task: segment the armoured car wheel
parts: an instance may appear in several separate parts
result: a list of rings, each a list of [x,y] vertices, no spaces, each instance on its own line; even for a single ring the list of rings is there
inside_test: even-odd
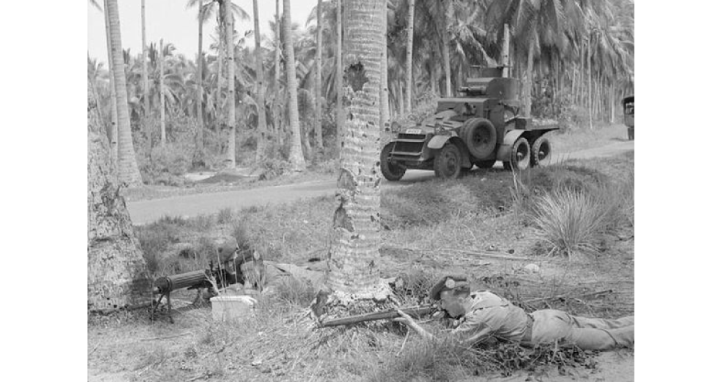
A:
[[[384,146],[381,153],[381,158],[380,165],[382,174],[387,180],[392,181],[398,181],[404,176],[406,169],[398,164],[394,161],[390,161],[389,158],[392,147],[393,149],[394,141]]]
[[[634,140],[634,128],[630,127],[629,129],[628,127],[628,139],[630,140]]]
[[[496,159],[491,159],[493,160],[485,160],[475,161],[474,163],[478,168],[485,169],[491,168],[496,163]]]
[[[525,138],[518,138],[514,143],[512,147],[510,161],[504,161],[504,168],[507,170],[524,170],[529,168],[530,164],[530,148],[528,142]]]
[[[436,156],[434,160],[434,170],[437,177],[448,179],[454,179],[459,177],[462,172],[461,161],[462,163],[461,152],[457,146],[451,143],[447,143]]]
[[[551,143],[546,137],[540,137],[535,140],[532,146],[531,155],[531,167],[540,166],[547,166],[551,163],[552,153]]]
[[[466,122],[460,132],[460,136],[467,146],[469,151],[474,157],[479,158],[487,157],[493,152],[496,147],[497,135],[495,127],[489,120],[482,118],[475,118]]]

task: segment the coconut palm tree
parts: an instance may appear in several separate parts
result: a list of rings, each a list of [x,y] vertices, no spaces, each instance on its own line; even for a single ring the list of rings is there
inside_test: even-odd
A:
[[[258,127],[257,142],[256,161],[260,162],[265,155],[265,152],[267,136],[265,98],[264,69],[263,71],[263,58],[261,44],[261,36],[259,24],[258,5],[257,0],[253,0],[254,16],[254,30],[255,46],[254,53],[255,57],[256,99],[256,106],[258,117]]]
[[[110,150],[113,163],[115,164],[117,170],[118,151],[118,116],[116,99],[115,84],[113,65],[112,50],[107,48],[109,77],[111,100],[110,105],[111,103]],[[109,25],[110,25],[108,12],[106,10],[104,13],[106,28],[106,46],[111,47],[111,38]],[[94,5],[99,8],[99,6],[94,0],[90,0]]]
[[[87,166],[88,192],[87,206],[88,250],[88,276],[87,280],[88,310],[93,311],[104,311],[140,305],[149,301],[147,292],[150,287],[150,281],[145,271],[146,265],[142,252],[134,235],[132,224],[123,197],[119,195],[119,184],[109,152],[110,148],[102,123],[98,104],[92,95],[94,91],[88,81],[88,162]],[[106,8],[117,14],[117,5],[108,7],[106,1]]]
[[[300,171],[305,169],[306,165],[301,146],[301,137],[299,117],[296,73],[295,66],[295,58],[293,42],[293,36],[291,33],[291,17],[290,0],[283,0],[283,7],[284,11],[283,18],[283,32],[285,39],[285,58],[288,95],[288,104],[291,138],[291,147],[289,155],[289,159],[292,171]]]
[[[124,66],[117,0],[105,0],[105,8],[108,15],[109,22],[108,26],[111,38],[111,43],[109,49],[112,53],[113,63],[113,75],[116,86],[116,105],[118,112],[119,148],[118,167],[118,173],[120,182],[132,187],[142,185],[141,175],[136,161],[131,132],[126,83],[124,71]]]
[[[227,127],[229,131],[228,139],[227,154],[225,162],[229,168],[235,168],[236,164],[235,157],[236,153],[235,146],[235,138],[236,120],[235,111],[236,107],[235,90],[235,66],[234,62],[235,56],[235,45],[233,41],[233,27],[232,0],[224,0],[225,10],[225,32],[227,52],[226,58],[228,62],[227,73],[228,80],[227,91],[227,102],[228,110]]]
[[[409,9],[408,12],[407,35],[406,58],[406,101],[405,108],[408,114],[411,110],[411,106],[412,93],[414,88],[412,71],[413,67],[413,48],[414,26],[415,0],[408,0],[408,5]]]
[[[343,23],[342,10],[342,0],[336,0],[336,71],[335,75],[336,93],[336,147],[338,155],[340,156],[344,132],[345,113],[342,98],[343,100],[343,65],[342,46],[343,36],[342,27]]]
[[[322,59],[323,47],[322,43],[323,29],[322,4],[322,0],[318,0],[316,8],[316,20],[317,24],[316,29],[316,46],[315,69],[315,106],[314,121],[316,144],[316,150],[319,151],[323,148],[322,127],[321,123],[322,101],[322,78],[323,74],[322,67]]]
[[[145,0],[141,0],[141,8],[142,30],[142,65],[143,87],[143,97],[144,107],[143,114],[146,118],[150,112],[149,95],[148,70],[147,72],[147,59],[146,29],[145,6]]]
[[[378,104],[380,93],[380,61],[385,44],[384,40],[382,20],[379,16],[381,9],[386,7],[386,0],[350,0],[345,2],[347,13],[345,63],[345,88],[352,93],[346,123],[347,134],[341,156],[341,166],[337,183],[337,196],[333,224],[334,232],[328,261],[329,273],[327,284],[340,298],[349,298],[353,294],[355,298],[383,300],[388,296],[388,287],[384,288],[380,283],[380,211],[379,169],[380,109]]]

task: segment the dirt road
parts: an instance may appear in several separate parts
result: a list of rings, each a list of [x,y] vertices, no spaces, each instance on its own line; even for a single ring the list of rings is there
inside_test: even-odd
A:
[[[175,216],[190,217],[203,214],[213,214],[224,208],[239,209],[252,206],[263,206],[290,202],[300,199],[334,194],[336,185],[335,179],[328,180],[253,189],[178,196],[169,198],[129,202],[127,206],[134,225],[140,225],[152,222],[164,216]],[[568,153],[559,153],[554,158],[554,162],[570,159],[576,159],[611,156],[627,151],[634,150],[633,141],[624,141],[620,141],[605,146]],[[388,182],[382,178],[382,187],[397,187],[433,178],[434,174],[430,171],[410,170],[400,182]],[[497,162],[496,167],[501,167],[501,162]]]

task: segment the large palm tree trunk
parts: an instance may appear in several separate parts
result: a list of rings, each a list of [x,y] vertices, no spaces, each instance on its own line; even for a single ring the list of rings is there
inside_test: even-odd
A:
[[[323,23],[322,14],[322,0],[318,0],[316,12],[317,16],[316,51],[315,63],[316,68],[315,75],[315,110],[314,117],[315,139],[315,144],[317,152],[321,151],[323,147],[322,128],[321,111],[322,113],[322,55],[323,51],[322,40]]]
[[[348,14],[346,30],[346,51],[344,56],[345,86],[350,93],[350,102],[346,124],[347,136],[341,156],[341,167],[337,183],[336,209],[333,221],[334,236],[328,260],[329,270],[328,286],[339,295],[348,297],[352,294],[361,299],[386,297],[387,290],[380,285],[380,216],[379,159],[380,124],[379,91],[382,50],[385,44],[379,17],[380,7],[385,7],[386,0],[352,0],[346,2]]]
[[[111,42],[110,50],[112,51],[113,65],[113,72],[116,88],[116,105],[118,114],[119,150],[118,162],[119,166],[118,172],[120,181],[131,187],[142,185],[141,175],[137,163],[133,146],[128,103],[126,80],[125,76],[120,29],[120,25],[117,0],[106,0],[106,10],[108,13]]]
[[[337,40],[336,43],[336,76],[335,80],[337,97],[336,102],[336,133],[337,137],[336,141],[337,151],[340,156],[344,134],[344,129],[345,115],[343,103],[343,68],[342,45],[343,37],[342,28],[343,24],[342,15],[342,0],[337,0],[336,9],[337,22],[336,27]]]
[[[291,15],[290,0],[283,0],[284,15],[283,29],[284,27],[286,61],[285,59],[287,80],[289,117],[290,121],[291,143],[289,158],[292,171],[301,171],[305,169],[306,165],[301,146],[301,135],[299,117],[297,87],[295,64],[295,57],[293,45],[293,36],[291,30]]]
[[[120,186],[115,175],[114,164],[110,161],[109,144],[100,119],[99,106],[92,97],[92,85],[88,81],[88,198],[87,203],[88,223],[88,277],[87,281],[88,307],[90,311],[101,311],[133,306],[149,302],[148,295],[150,284],[145,272],[146,266],[138,241],[134,237],[132,225],[123,197],[119,195]]]
[[[412,67],[413,69],[413,45],[414,23],[415,0],[409,0],[409,9],[407,33],[406,60],[406,98],[405,111],[410,114],[411,108],[411,103],[413,84]]]
[[[382,21],[383,47],[382,51],[380,75],[380,109],[381,127],[384,131],[389,128],[390,118],[389,103],[388,80],[388,50],[387,31],[388,27],[387,16],[387,8],[383,7],[380,12],[380,17]]]
[[[110,88],[111,119],[110,150],[112,161],[117,171],[118,165],[118,120],[114,73],[113,68],[113,60],[111,46],[111,41],[110,28],[106,27],[106,42],[107,46],[109,78]],[[107,27],[110,25],[108,12],[104,11],[105,22]],[[105,4],[107,10],[107,1]]]
[[[230,168],[235,168],[236,164],[235,157],[236,153],[235,146],[235,111],[236,107],[235,94],[235,74],[234,55],[233,28],[233,18],[231,6],[232,0],[224,0],[226,28],[227,64],[227,102],[228,112],[227,116],[228,138],[228,146],[226,160],[226,165]]]
[[[257,142],[256,161],[260,162],[265,154],[267,135],[265,97],[265,90],[263,64],[263,59],[261,47],[261,40],[259,22],[257,0],[253,0],[254,18],[255,51],[256,77],[257,99],[256,99],[258,118],[258,131]]]

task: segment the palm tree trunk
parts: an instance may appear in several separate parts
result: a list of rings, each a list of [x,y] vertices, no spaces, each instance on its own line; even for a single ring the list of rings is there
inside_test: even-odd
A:
[[[159,67],[160,71],[159,78],[160,109],[160,125],[161,143],[161,147],[164,147],[166,142],[166,135],[165,112],[165,99],[164,76],[164,48],[163,39],[161,39],[159,47],[160,51],[159,58]]]
[[[281,40],[280,27],[281,23],[280,8],[280,0],[276,0],[275,29],[276,47],[274,61],[275,68],[274,77],[274,97],[273,114],[274,126],[280,146],[283,146],[284,140],[284,132],[282,126],[280,108],[280,80],[281,62],[280,58],[281,52]]]
[[[196,138],[196,152],[201,155],[202,155],[204,144],[204,129],[203,106],[203,48],[202,44],[203,38],[203,13],[202,9],[203,5],[203,0],[198,0],[198,54],[197,73],[196,77],[197,87],[196,116],[198,123],[198,128]]]
[[[225,8],[221,2],[218,11],[217,19],[219,37],[218,41],[217,78],[216,101],[216,115],[222,114],[221,113],[223,102],[222,103],[223,92],[222,90],[224,81],[223,80],[223,68],[226,63],[225,54],[225,13]],[[218,129],[219,125],[223,125],[220,118],[216,118],[216,131],[218,132],[223,129]]]
[[[413,45],[414,23],[415,0],[409,0],[409,9],[408,20],[407,35],[406,58],[406,103],[405,108],[407,113],[411,111],[411,103],[413,84],[412,70],[413,66]]]
[[[390,119],[388,81],[388,47],[387,30],[388,26],[387,17],[387,8],[383,7],[381,10],[382,30],[384,44],[382,51],[380,75],[381,86],[380,93],[380,100],[381,106],[380,110],[381,124],[382,132],[389,128]]]
[[[226,31],[227,65],[227,102],[228,112],[227,116],[228,138],[228,147],[225,163],[228,168],[235,168],[236,164],[235,157],[236,153],[235,146],[235,111],[236,107],[235,92],[235,76],[234,53],[233,30],[233,18],[231,6],[232,0],[224,0],[225,10]]]
[[[503,67],[502,72],[502,77],[510,77],[510,64],[509,60],[510,56],[509,54],[510,38],[509,24],[504,24],[503,40],[502,51],[502,55],[501,59]]]
[[[256,83],[257,93],[256,102],[258,117],[258,129],[257,142],[256,161],[260,162],[265,155],[267,135],[266,113],[265,102],[265,88],[264,79],[263,60],[261,44],[258,10],[258,0],[253,0],[254,16],[255,55],[256,67]]]
[[[290,124],[291,140],[291,146],[289,154],[289,159],[292,171],[301,171],[305,169],[306,165],[301,146],[301,135],[299,117],[297,87],[297,83],[295,65],[295,57],[293,43],[293,36],[291,32],[291,15],[290,0],[283,0],[284,16],[284,21],[283,25],[285,38],[286,66],[288,98],[288,104]]]
[[[529,46],[527,54],[527,67],[525,79],[524,92],[524,116],[531,117],[531,90],[533,82],[532,78],[533,74],[533,69],[534,57],[533,53],[534,49],[534,39],[533,34],[529,42]]]
[[[336,9],[337,22],[336,27],[336,33],[337,37],[336,46],[336,76],[335,80],[337,97],[336,102],[336,146],[338,155],[340,156],[344,134],[344,129],[345,115],[343,103],[343,73],[342,40],[342,27],[343,23],[342,18],[342,0],[337,0]]]
[[[147,62],[148,58],[147,55],[146,32],[145,5],[145,0],[141,0],[142,31],[142,58],[143,62],[142,65],[143,87],[144,109],[143,116],[145,117],[144,124],[147,123],[147,117],[150,112],[149,99],[149,88],[148,77]]]
[[[111,119],[110,150],[111,157],[116,170],[118,169],[118,118],[116,98],[115,83],[113,67],[113,63],[112,50],[110,49],[111,41],[110,28],[106,27],[106,40],[107,45],[109,78],[110,88]],[[106,25],[110,25],[108,12],[105,10],[104,15]],[[107,1],[106,3],[105,2],[107,8]]]
[[[592,81],[591,58],[591,39],[588,39],[587,52],[587,58],[588,80],[588,87],[587,91],[588,95],[588,104],[589,124],[589,128],[593,130],[594,128],[592,118],[593,120],[592,111],[592,103],[593,99],[592,98],[593,94],[592,87]]]
[[[444,24],[442,28],[442,51],[445,79],[445,97],[452,97],[451,76],[450,54],[449,50],[450,40],[449,35],[450,33],[449,28],[451,27],[453,11],[453,5],[451,1],[445,1]]]
[[[352,94],[347,122],[348,136],[341,157],[341,167],[337,183],[336,208],[333,221],[333,235],[328,264],[330,269],[327,284],[337,295],[351,299],[369,299],[384,300],[388,295],[388,285],[385,289],[380,282],[380,206],[379,169],[380,109],[378,105],[380,90],[380,60],[384,43],[379,8],[385,6],[386,0],[351,0],[346,2],[348,14],[345,66],[346,71],[345,86]]]
[[[88,251],[87,282],[88,310],[93,311],[114,310],[150,302],[148,294],[151,285],[146,273],[147,266],[137,240],[135,239],[131,220],[123,197],[119,195],[120,187],[113,164],[108,153],[110,149],[105,130],[102,126],[98,103],[91,98],[92,90],[88,81],[88,120],[87,207]]]
[[[316,65],[315,76],[315,111],[314,115],[315,141],[316,151],[319,152],[323,149],[322,126],[321,118],[322,106],[322,51],[323,53],[322,38],[323,23],[322,14],[322,0],[318,0],[316,12],[317,19],[316,48],[315,67]]]
[[[129,186],[134,187],[142,184],[142,180],[135,156],[133,145],[128,104],[127,90],[122,48],[117,0],[106,0],[106,9],[108,13],[111,42],[110,50],[112,50],[113,66],[113,72],[116,88],[116,105],[118,113],[119,152],[118,161],[118,165],[119,180]]]
[[[148,77],[147,62],[147,47],[145,30],[146,32],[145,11],[145,0],[141,0],[142,31],[142,71],[143,93],[143,106],[142,121],[141,125],[147,137],[147,147],[146,149],[149,154],[152,150],[152,125],[150,119],[151,110],[150,110]]]

